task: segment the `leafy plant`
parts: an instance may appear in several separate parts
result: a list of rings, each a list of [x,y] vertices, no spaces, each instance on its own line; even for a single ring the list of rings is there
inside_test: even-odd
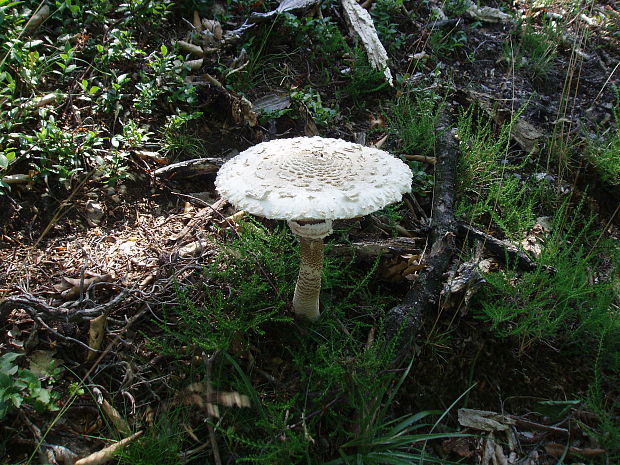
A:
[[[445,13],[449,18],[453,18],[462,16],[467,10],[471,4],[471,3],[466,0],[446,0],[443,5],[443,9]]]
[[[612,110],[613,116],[612,126],[607,132],[588,144],[587,151],[588,160],[592,163],[603,181],[611,185],[620,185],[620,88],[615,87],[613,88],[616,99],[615,105]]]
[[[504,59],[518,69],[523,69],[531,73],[532,76],[540,82],[547,78],[552,71],[557,54],[559,38],[559,27],[551,22],[544,22],[540,28],[536,28],[532,21],[529,19],[519,25],[516,32],[516,48],[509,42],[505,42],[504,47]]]
[[[294,90],[290,95],[292,101],[301,103],[308,109],[314,120],[318,125],[327,126],[333,121],[337,114],[337,110],[323,105],[321,95],[309,86],[307,86],[302,90]]]
[[[330,17],[315,18],[305,17],[300,18],[289,13],[283,13],[282,18],[284,28],[288,29],[287,36],[294,37],[295,46],[310,54],[310,58],[320,66],[323,65],[329,68],[335,66],[337,61],[349,52],[349,48],[336,22]]]
[[[164,151],[169,155],[180,156],[184,159],[191,159],[205,156],[208,151],[202,138],[192,132],[192,122],[200,120],[204,113],[196,111],[191,113],[181,112],[167,117],[167,121],[161,132],[161,137]]]
[[[450,55],[457,49],[464,46],[467,42],[467,35],[465,31],[461,29],[453,29],[446,32],[440,29],[439,29],[432,32],[429,39],[429,45],[432,51],[437,57],[444,58]]]
[[[206,351],[222,350],[227,351],[236,338],[263,334],[266,323],[290,321],[281,315],[294,285],[295,270],[290,260],[283,260],[283,256],[289,256],[297,249],[291,234],[281,227],[272,233],[258,223],[250,220],[241,224],[242,233],[221,252],[218,259],[205,270],[206,286],[202,292],[198,289],[177,289],[178,303],[172,311],[167,313],[167,318],[176,322],[174,326],[162,325],[162,329],[175,339],[177,343],[188,344]],[[155,343],[157,350],[166,352],[170,349],[166,343]],[[197,292],[202,296],[199,300],[194,296]]]
[[[403,202],[399,202],[388,206],[379,211],[374,214],[389,226],[391,232],[394,237],[398,236],[398,228],[404,216],[402,212]]]
[[[142,436],[117,452],[116,456],[121,464],[132,465],[151,465],[156,463],[163,465],[180,465],[184,463],[181,456],[182,444],[184,436],[182,428],[183,418],[187,413],[182,409],[176,409],[171,411],[167,411],[165,415],[159,416],[154,424],[150,426]]]
[[[404,33],[399,30],[398,23],[394,20],[400,15],[402,15],[404,0],[377,0],[370,12],[378,35],[382,43],[392,54],[397,53],[408,44],[412,36],[411,34]]]
[[[617,387],[615,381],[620,367],[620,363],[616,363],[612,369],[602,367],[606,364],[604,352],[608,339],[614,339],[617,335],[619,329],[617,325],[614,332],[610,333],[606,331],[600,337],[594,368],[593,378],[584,401],[588,408],[592,410],[598,419],[598,425],[594,427],[582,425],[589,435],[595,439],[599,445],[608,451],[608,462],[612,463],[620,458],[620,415],[620,401],[614,396],[617,392]]]
[[[440,115],[443,109],[443,99],[433,91],[428,91],[413,88],[404,90],[405,92],[392,107],[393,116],[390,122],[390,128],[392,132],[402,139],[402,151],[409,153],[415,153],[425,155],[433,155],[436,138],[436,126]]]
[[[534,340],[560,339],[569,342],[575,342],[588,335],[598,338],[613,319],[611,308],[614,299],[613,280],[601,280],[595,284],[591,283],[592,256],[585,247],[590,233],[591,224],[580,225],[580,233],[574,221],[565,222],[568,212],[566,202],[555,216],[553,233],[547,238],[536,269],[531,272],[522,273],[512,270],[484,275],[489,284],[480,301],[480,307],[485,318],[489,320],[494,331],[502,337],[515,336],[521,340],[521,348],[526,347]],[[564,239],[574,233],[573,241],[569,243]]]
[[[428,195],[432,191],[434,183],[434,178],[432,174],[426,171],[425,166],[422,162],[413,160],[407,162],[413,174],[412,183],[412,193],[424,197]]]
[[[544,186],[535,183],[527,184],[512,174],[525,166],[527,157],[515,164],[510,164],[507,159],[507,151],[513,122],[518,118],[518,113],[511,121],[500,128],[496,128],[492,120],[484,115],[479,115],[474,106],[459,114],[457,130],[462,155],[458,163],[457,190],[460,196],[456,206],[457,214],[475,222],[489,214],[495,221],[495,226],[501,229],[508,236],[518,235],[530,226],[534,218],[535,199],[539,199],[544,191]]]
[[[156,103],[160,102],[167,105],[190,104],[196,103],[195,87],[185,81],[188,70],[178,56],[171,54],[165,45],[161,45],[159,53],[153,52],[148,58],[149,70],[141,74],[140,82],[135,86],[139,93],[134,99],[134,107],[141,113],[149,114],[153,112]]]
[[[4,418],[13,408],[19,409],[24,403],[32,406],[39,411],[54,411],[59,409],[56,403],[60,396],[49,387],[44,387],[40,378],[28,369],[20,368],[14,361],[24,354],[8,352],[0,356],[0,420]],[[53,364],[50,368],[52,373],[55,371]],[[48,377],[50,381],[54,380],[53,375]]]
[[[352,98],[354,102],[359,102],[364,96],[378,92],[387,87],[388,85],[384,75],[384,71],[373,67],[368,62],[365,51],[359,47],[355,49],[355,62],[350,72],[350,81],[346,88],[347,94]]]
[[[411,362],[396,383],[383,383],[373,384],[363,398],[358,399],[359,404],[364,410],[361,420],[354,433],[356,437],[339,446],[339,458],[328,462],[324,465],[350,464],[359,463],[377,465],[388,463],[396,465],[407,465],[415,462],[426,463],[447,463],[438,460],[425,450],[428,440],[465,436],[457,433],[433,433],[434,428],[447,412],[441,415],[434,425],[422,422],[427,416],[440,414],[442,412],[424,411],[413,414],[409,414],[393,419],[388,419],[388,409],[391,407],[397,393],[410,371],[412,364]]]

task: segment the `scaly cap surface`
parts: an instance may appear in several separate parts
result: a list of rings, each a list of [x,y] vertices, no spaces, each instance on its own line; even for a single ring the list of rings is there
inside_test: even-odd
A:
[[[317,137],[298,137],[261,143],[246,150],[227,162],[220,168],[215,184],[220,195],[238,208],[259,216],[272,219],[303,220],[344,219],[367,215],[401,199],[403,194],[411,191],[412,172],[405,163],[385,151],[337,139]]]

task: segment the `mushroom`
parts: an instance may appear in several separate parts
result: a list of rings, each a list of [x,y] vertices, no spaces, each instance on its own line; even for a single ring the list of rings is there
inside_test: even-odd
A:
[[[323,260],[323,239],[332,232],[332,220],[359,217],[373,212],[401,199],[403,194],[411,191],[412,174],[408,166],[399,159],[384,151],[337,139],[317,137],[299,137],[269,141],[253,146],[226,162],[220,169],[215,182],[216,188],[220,195],[236,207],[265,218],[287,220],[290,228],[300,239],[300,268],[293,299],[293,307],[296,315],[311,320],[319,319],[319,298]]]

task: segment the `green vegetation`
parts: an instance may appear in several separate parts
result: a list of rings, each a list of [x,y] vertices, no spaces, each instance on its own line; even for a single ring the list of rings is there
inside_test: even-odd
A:
[[[389,52],[395,53],[405,47],[412,40],[412,34],[408,34],[401,31],[397,24],[401,21],[409,19],[404,15],[404,0],[377,0],[370,12],[372,16],[377,33],[381,41]]]
[[[380,324],[380,311],[394,299],[377,293],[371,286],[378,262],[363,274],[354,259],[329,257],[324,268],[324,315],[319,323],[301,331],[290,328],[291,319],[281,317],[291,293],[297,269],[295,240],[287,228],[268,230],[258,222],[250,221],[239,224],[240,234],[225,245],[213,265],[205,270],[203,291],[179,290],[179,304],[166,315],[165,323],[160,326],[168,337],[152,341],[156,351],[183,359],[187,347],[203,353],[215,353],[217,357],[211,381],[217,388],[242,393],[252,400],[251,408],[231,409],[212,426],[222,437],[226,448],[237,455],[237,462],[281,464],[305,462],[318,463],[332,455],[332,451],[322,451],[313,438],[322,430],[332,431],[330,440],[343,458],[332,463],[346,463],[352,456],[367,463],[381,463],[386,460],[398,463],[427,455],[421,449],[414,453],[412,445],[421,446],[431,439],[451,437],[453,433],[431,433],[432,425],[420,421],[435,412],[425,412],[393,418],[389,412],[412,364],[402,372],[385,369],[396,355],[395,341],[386,341],[378,330],[376,339],[367,338]],[[238,362],[238,356],[251,350],[260,340],[271,348],[260,355],[260,363],[269,363],[270,357],[276,357],[292,381],[284,391],[257,381],[257,374],[245,372]],[[145,457],[167,441],[175,442],[176,429],[157,427],[152,435],[141,439],[137,445],[121,455],[122,463],[133,464],[147,463]],[[331,409],[321,410],[326,403],[332,405]],[[388,211],[392,216],[396,215],[394,206]]]
[[[180,455],[183,438],[182,428],[183,420],[181,416],[181,411],[172,411],[160,416],[154,426],[148,430],[146,434],[137,441],[129,444],[126,448],[120,450],[117,455],[119,462],[134,465],[151,465],[156,463],[163,465],[181,465],[183,462]]]
[[[527,20],[518,25],[514,37],[514,42],[505,42],[504,47],[504,59],[509,63],[516,68],[525,70],[532,75],[536,82],[541,83],[550,76],[553,71],[559,43],[561,31],[561,26],[551,22],[546,22],[541,26],[536,26],[531,20]]]
[[[28,404],[40,411],[54,411],[59,409],[56,404],[60,396],[49,387],[42,384],[42,380],[49,385],[53,383],[60,372],[52,362],[48,368],[48,372],[41,378],[30,370],[18,366],[15,361],[24,354],[12,353],[5,353],[0,358],[0,421],[4,418],[11,409],[19,409],[24,404]]]
[[[613,117],[613,124],[599,139],[590,143],[587,148],[588,159],[592,164],[603,181],[611,185],[620,186],[620,88],[614,87],[616,102],[612,109]]]
[[[392,107],[391,131],[402,139],[402,150],[407,153],[417,153],[423,155],[433,155],[435,146],[436,138],[435,128],[444,106],[444,99],[433,91],[410,88],[406,88],[404,93]]]
[[[364,50],[358,47],[354,52],[356,58],[350,73],[350,82],[346,88],[346,94],[351,97],[354,103],[359,104],[364,97],[377,92],[388,87],[388,84],[385,79],[383,71],[372,67],[368,62]]]
[[[22,28],[39,2],[3,3],[0,7],[0,98],[0,177],[7,172],[25,173],[35,183],[43,181],[49,185],[60,185],[69,191],[88,172],[94,171],[97,179],[114,183],[127,174],[130,150],[141,146],[143,139],[128,136],[127,131],[145,134],[150,123],[158,120],[156,113],[162,106],[171,109],[171,115],[200,114],[189,109],[196,104],[195,88],[186,82],[187,68],[183,63],[183,58],[166,45],[139,45],[138,37],[144,35],[144,26],[156,27],[166,21],[172,2],[132,2],[115,6],[99,2],[87,3],[59,2],[45,23],[50,35],[45,39],[29,40]],[[68,34],[74,21],[82,21],[89,32]],[[166,148],[167,138],[154,137],[151,142]],[[96,33],[101,26],[111,28],[105,37]],[[1,182],[0,192],[10,188],[6,182]]]
[[[265,335],[264,325],[279,322],[290,322],[289,318],[280,317],[294,286],[297,270],[293,260],[282,261],[281,257],[293,255],[297,249],[292,235],[284,227],[272,233],[254,221],[242,224],[243,234],[226,245],[212,265],[203,272],[207,282],[199,285],[205,300],[199,304],[190,289],[179,288],[177,292],[178,304],[165,319],[174,319],[174,326],[162,325],[162,329],[171,336],[165,344],[161,338],[154,342],[158,350],[166,353],[174,346],[191,346],[206,351],[223,350],[227,352],[239,337],[246,338],[252,335]],[[177,324],[184,328],[179,331]]]
[[[322,1],[317,7],[263,15],[281,5],[279,1],[67,0],[0,2],[0,206],[2,210],[0,312],[7,322],[0,339],[0,462],[26,464],[56,441],[59,423],[70,432],[78,399],[95,412],[96,425],[73,434],[91,448],[128,435],[104,411],[100,397],[110,401],[131,430],[144,433],[116,455],[122,465],[215,463],[218,452],[222,463],[338,465],[343,464],[441,464],[481,462],[479,437],[467,443],[454,410],[463,406],[497,412],[508,398],[521,401],[510,414],[537,412],[554,420],[554,428],[569,428],[579,447],[604,448],[601,457],[544,458],[559,463],[609,464],[620,461],[620,356],[618,212],[607,212],[620,187],[620,92],[614,70],[620,48],[616,11],[546,1],[524,12],[506,3],[500,7],[516,19],[498,23],[470,18],[468,1],[376,0],[367,8],[388,55],[394,87],[369,62],[367,52],[347,22],[340,1]],[[412,196],[369,217],[336,222],[326,248],[319,322],[294,321],[290,306],[298,268],[298,240],[279,221],[231,220],[229,207],[215,208],[203,222],[196,210],[214,199],[213,173],[165,178],[155,173],[160,165],[199,158],[221,158],[265,139],[318,134],[323,136],[365,140],[404,158],[413,171]],[[455,236],[458,250],[434,315],[426,315],[412,353],[384,334],[385,314],[400,302],[412,283],[422,283],[432,246],[425,235],[432,223],[433,163],[441,162],[436,129],[441,116],[448,115],[459,144],[454,211],[460,223],[471,224],[497,239],[524,249],[535,265],[526,271],[508,254],[498,257],[481,241]],[[108,257],[94,256],[95,244],[112,243],[111,256],[146,239],[123,233],[149,229],[141,220],[161,216],[148,260],[128,252],[116,269],[108,270]],[[85,276],[110,272],[111,280],[83,290],[79,301],[66,301],[51,286],[66,276]],[[34,346],[57,350],[78,381],[63,380],[55,363],[40,371],[27,367]],[[91,310],[105,312],[108,326],[96,361],[86,358],[84,344],[91,345]],[[5,306],[4,296],[37,293],[33,306]],[[406,236],[410,250],[384,245],[380,253],[371,247],[390,237]],[[105,217],[94,227],[83,206],[98,202]],[[517,451],[521,461],[528,452],[547,453],[545,440]],[[562,369],[560,377],[539,376],[540,362]],[[27,26],[42,4],[51,9],[41,24]],[[200,253],[185,256],[180,249],[199,238]],[[220,21],[221,37],[204,27],[204,21]],[[128,290],[121,305],[109,304],[122,288]],[[57,209],[68,216],[66,224],[49,218]],[[456,287],[460,278],[471,280],[463,296]],[[177,234],[189,222],[197,225],[181,240]],[[458,275],[461,264],[470,265],[471,277]],[[258,101],[276,102],[258,115]],[[483,359],[490,361],[474,388]],[[190,42],[199,49],[191,52],[178,41]],[[22,341],[14,328],[33,335]],[[441,374],[457,373],[447,384]],[[458,448],[445,439],[463,439]]]
[[[459,175],[457,181],[457,191],[461,194],[456,207],[456,213],[471,222],[487,227],[491,224],[512,239],[519,239],[535,222],[536,216],[542,213],[542,207],[545,202],[549,205],[553,202],[553,193],[551,187],[533,177],[524,182],[516,173],[521,172],[528,162],[527,156],[516,164],[510,164],[507,158],[507,153],[513,121],[501,127],[498,134],[494,132],[493,122],[484,115],[477,115],[476,109],[473,107],[459,115],[457,131],[462,154],[459,164]]]
[[[567,217],[576,218],[581,207],[574,208],[572,215],[568,216],[568,207],[566,203],[558,210],[553,222],[553,231],[545,240],[544,247],[537,261],[537,270],[521,274],[508,269],[505,273],[492,273],[485,276],[489,283],[480,303],[482,312],[490,321],[495,332],[503,337],[514,336],[519,337],[522,351],[534,341],[559,341],[567,345],[583,343],[589,351],[593,342],[602,338],[612,340],[620,336],[620,326],[613,312],[614,294],[614,282],[611,278],[620,268],[620,260],[615,262],[608,278],[601,278],[594,284],[590,283],[591,270],[598,267],[596,256],[591,253],[591,244],[596,242],[596,236],[589,223],[582,225],[573,221],[567,221]]]

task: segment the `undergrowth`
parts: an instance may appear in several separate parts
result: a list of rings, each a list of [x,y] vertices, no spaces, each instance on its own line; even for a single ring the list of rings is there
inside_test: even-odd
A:
[[[537,258],[537,268],[531,272],[519,272],[509,268],[506,272],[485,274],[488,286],[480,302],[482,312],[490,321],[493,330],[502,337],[515,336],[519,338],[522,351],[534,341],[562,341],[567,345],[599,338],[610,332],[620,337],[620,325],[614,322],[612,306],[615,299],[613,277],[617,270],[608,270],[609,275],[598,278],[592,284],[592,271],[600,266],[590,248],[600,233],[592,229],[591,222],[581,225],[574,221],[565,221],[569,211],[568,202],[554,216],[553,231],[545,238],[542,253]],[[576,219],[579,207],[569,216]]]
[[[203,279],[193,288],[177,288],[178,304],[170,311],[165,309],[163,330],[175,344],[190,345],[205,351],[228,351],[236,339],[264,334],[264,326],[269,323],[291,321],[283,315],[287,300],[292,293],[296,274],[294,260],[282,260],[281,256],[295,257],[295,241],[292,235],[282,227],[270,232],[257,222],[247,221],[240,226],[242,233],[226,245],[222,245],[216,260],[203,271]],[[159,351],[168,352],[168,347],[159,340],[156,344]]]
[[[278,227],[270,231],[256,221],[246,221],[239,225],[239,235],[220,247],[217,259],[203,272],[204,282],[191,289],[179,290],[179,303],[172,309],[165,310],[165,318],[160,326],[165,336],[151,343],[156,350],[182,360],[189,344],[195,352],[217,357],[209,378],[215,388],[235,391],[248,396],[252,404],[250,408],[230,408],[220,419],[212,419],[212,425],[222,441],[220,445],[240,463],[288,464],[293,463],[321,463],[339,456],[333,463],[346,463],[353,458],[364,463],[403,463],[429,454],[414,448],[431,438],[450,437],[452,433],[430,433],[432,425],[422,421],[432,412],[394,416],[392,409],[395,397],[411,366],[404,370],[386,369],[393,365],[397,348],[395,340],[386,340],[382,334],[382,309],[394,300],[370,284],[378,266],[378,259],[364,271],[354,257],[334,257],[327,253],[322,294],[323,315],[317,324],[296,326],[286,314],[297,271],[296,241],[287,229]],[[142,463],[138,452],[130,450],[123,463]],[[273,372],[276,379],[266,378],[254,369],[254,365]],[[260,353],[253,350],[259,339],[263,348]],[[161,441],[161,435],[144,441]]]
[[[424,90],[413,88],[406,88],[404,93],[392,107],[391,131],[402,139],[402,150],[407,153],[415,153],[423,155],[433,155],[436,139],[435,129],[444,106],[445,99],[432,90]]]
[[[612,110],[613,117],[612,126],[587,145],[587,156],[589,161],[595,168],[602,181],[611,185],[620,186],[620,88],[613,87],[616,100]]]

